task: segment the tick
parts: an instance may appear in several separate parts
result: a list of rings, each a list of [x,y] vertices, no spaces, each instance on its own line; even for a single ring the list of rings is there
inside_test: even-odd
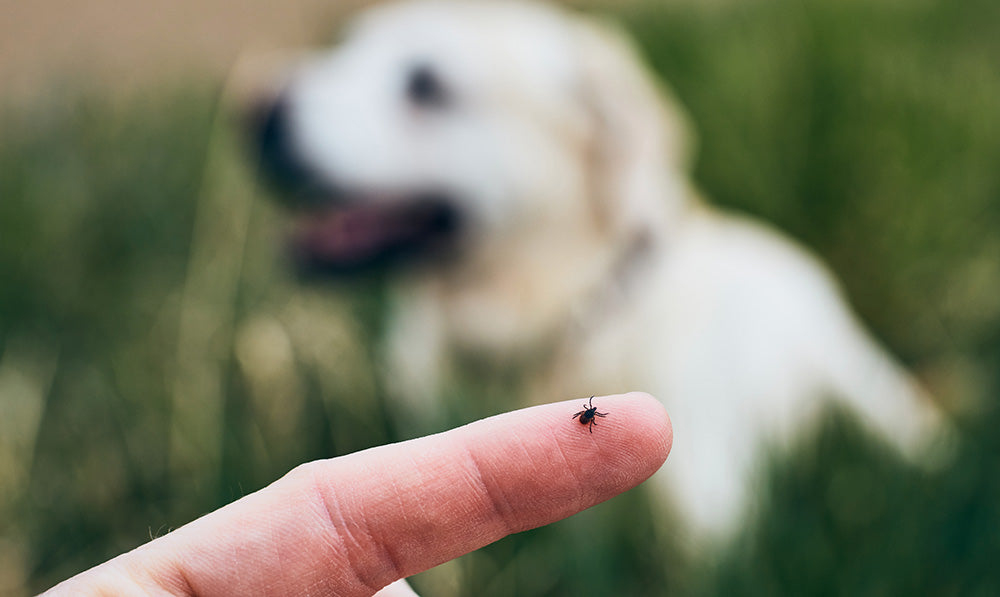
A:
[[[579,422],[583,425],[589,425],[589,430],[591,434],[593,426],[596,425],[596,417],[604,417],[609,413],[599,413],[596,407],[591,404],[594,396],[590,396],[589,405],[585,403],[585,409],[573,415],[573,419],[579,418]]]

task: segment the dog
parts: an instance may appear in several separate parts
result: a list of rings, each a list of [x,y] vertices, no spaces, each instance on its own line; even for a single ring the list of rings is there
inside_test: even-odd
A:
[[[298,213],[292,245],[303,267],[338,275],[375,269],[390,272],[395,292],[384,345],[386,380],[405,413],[431,412],[457,356],[471,353],[501,362],[530,359],[531,402],[641,389],[663,400],[677,431],[672,455],[654,483],[693,537],[730,537],[753,504],[752,476],[765,451],[790,445],[817,423],[827,404],[843,405],[908,457],[919,461],[948,424],[931,399],[872,337],[849,308],[829,271],[804,249],[765,224],[711,207],[690,180],[693,132],[677,100],[646,70],[625,34],[609,24],[550,6],[494,1],[417,0],[371,8],[353,23],[338,46],[310,57],[291,70],[256,122],[260,150],[272,176],[283,183]]]

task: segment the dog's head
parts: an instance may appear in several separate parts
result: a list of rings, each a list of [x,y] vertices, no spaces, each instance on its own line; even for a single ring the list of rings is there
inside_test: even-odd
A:
[[[548,7],[510,2],[423,1],[384,6],[367,12],[352,25],[339,45],[300,64],[257,120],[257,133],[264,166],[285,188],[288,199],[302,213],[293,244],[299,257],[310,268],[336,272],[351,271],[415,256],[474,253],[478,245],[500,237],[515,239],[527,234],[557,235],[570,227],[589,227],[613,240],[635,228],[663,225],[682,198],[670,181],[683,178],[688,140],[683,119],[674,104],[650,79],[623,38],[607,28]]]

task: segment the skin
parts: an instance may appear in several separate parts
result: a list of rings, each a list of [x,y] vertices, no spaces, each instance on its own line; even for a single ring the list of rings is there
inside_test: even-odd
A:
[[[667,458],[673,438],[670,420],[660,403],[645,393],[632,393],[600,398],[609,415],[597,433],[589,434],[566,420],[579,400],[542,405],[491,417],[442,433],[299,466],[269,486],[52,588],[46,595],[316,595],[361,596],[413,595],[401,580],[514,533],[558,521],[636,486],[655,472]]]

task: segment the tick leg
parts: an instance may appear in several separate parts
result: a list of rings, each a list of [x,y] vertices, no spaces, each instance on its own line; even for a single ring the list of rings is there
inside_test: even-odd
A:
[[[583,414],[584,414],[585,411],[581,411],[575,414],[574,414],[572,418],[575,419],[579,416]]]
[[[608,413],[599,413],[595,412],[594,414],[597,416],[601,417],[605,417]]]

